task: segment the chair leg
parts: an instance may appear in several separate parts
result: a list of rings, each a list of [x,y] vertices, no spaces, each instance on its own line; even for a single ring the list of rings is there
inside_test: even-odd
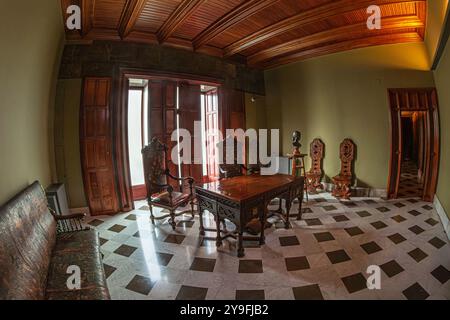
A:
[[[283,213],[282,207],[282,203],[283,199],[281,198],[279,198],[279,208],[277,212],[279,213]]]
[[[151,204],[149,204],[150,214],[150,218],[153,226],[154,224],[155,226],[155,218],[153,214],[153,208]]]
[[[194,203],[194,201],[192,201],[190,202],[191,208],[191,212],[192,218],[195,218]]]
[[[171,210],[173,211],[170,211],[170,223],[172,227],[172,228],[175,232],[176,228],[175,215],[175,211]]]

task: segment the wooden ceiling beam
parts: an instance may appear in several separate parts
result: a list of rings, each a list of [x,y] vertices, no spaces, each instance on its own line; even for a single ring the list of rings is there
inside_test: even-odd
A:
[[[383,35],[360,38],[337,43],[299,52],[294,54],[271,60],[258,65],[258,67],[268,69],[273,68],[290,63],[297,62],[311,58],[334,53],[373,46],[402,43],[415,42],[419,42],[423,41],[422,37],[416,32],[407,32],[405,33],[389,34]]]
[[[207,28],[200,33],[193,41],[194,48],[197,49],[206,44],[213,39],[223,32],[242,21],[266,8],[272,6],[280,0],[248,0],[238,6],[218,20],[212,24]]]
[[[175,9],[169,17],[160,28],[157,33],[157,36],[160,43],[162,43],[169,39],[179,26],[183,24],[206,0],[183,0],[179,6]]]
[[[384,18],[382,21],[382,30],[368,30],[366,22],[353,24],[331,29],[306,36],[263,50],[249,57],[247,61],[249,65],[255,65],[278,56],[300,51],[312,47],[331,42],[348,40],[348,37],[360,38],[362,36],[376,36],[385,31],[389,30],[393,30],[413,28],[424,28],[424,22],[418,17],[413,15],[411,16],[405,16]]]
[[[93,27],[94,9],[95,0],[81,0],[82,23],[82,24],[81,35],[85,36],[90,32]]]
[[[426,2],[426,0],[338,0],[298,14],[266,27],[230,45],[224,49],[224,56],[230,56],[236,54],[252,47],[262,42],[290,31],[312,23],[318,22],[331,17],[366,8],[369,6],[374,4],[381,5],[401,3],[411,3]]]
[[[147,1],[148,0],[127,0],[122,13],[119,24],[118,29],[119,34],[122,39],[129,35],[137,21]]]

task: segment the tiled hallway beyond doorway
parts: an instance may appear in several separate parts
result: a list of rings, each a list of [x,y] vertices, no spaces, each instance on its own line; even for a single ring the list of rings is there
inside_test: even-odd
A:
[[[421,198],[423,195],[423,184],[419,181],[417,165],[411,161],[403,161],[402,164],[400,181],[398,195],[399,198],[406,198],[417,197]]]

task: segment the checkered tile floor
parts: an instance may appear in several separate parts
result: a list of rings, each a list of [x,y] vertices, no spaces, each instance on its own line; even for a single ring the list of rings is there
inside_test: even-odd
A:
[[[402,163],[400,182],[399,186],[398,197],[402,198],[415,197],[422,197],[423,193],[423,188],[422,184],[418,180],[418,169],[415,163],[408,161]]]
[[[143,201],[135,204],[138,210],[113,217],[96,217],[88,220],[100,233],[109,289],[113,299],[311,299],[450,299],[450,245],[436,212],[432,206],[417,199],[403,199],[395,201],[355,198],[350,202],[339,202],[326,193],[311,196],[309,203],[304,206],[304,220],[299,222],[293,220],[291,230],[285,230],[280,222],[275,220],[272,228],[266,231],[266,245],[261,247],[255,242],[245,242],[246,256],[240,260],[236,256],[236,244],[233,240],[225,241],[223,248],[216,249],[214,241],[204,240],[198,235],[198,216],[193,220],[188,216],[182,217],[174,233],[168,223],[160,222],[155,227],[150,224],[148,208]],[[366,286],[367,268],[371,265],[378,265],[381,269],[381,290],[368,290]],[[213,226],[213,219],[208,217],[205,224]]]

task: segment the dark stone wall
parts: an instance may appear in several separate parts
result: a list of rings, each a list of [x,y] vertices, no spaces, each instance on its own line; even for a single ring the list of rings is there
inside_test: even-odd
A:
[[[260,95],[265,95],[264,74],[262,70],[253,69],[241,64],[224,60],[219,58],[185,50],[161,46],[126,42],[102,41],[96,41],[89,45],[73,44],[65,46],[60,69],[59,79],[81,78],[88,76],[114,76],[120,68],[145,69],[166,72],[180,73],[214,78],[222,81],[226,87]]]

